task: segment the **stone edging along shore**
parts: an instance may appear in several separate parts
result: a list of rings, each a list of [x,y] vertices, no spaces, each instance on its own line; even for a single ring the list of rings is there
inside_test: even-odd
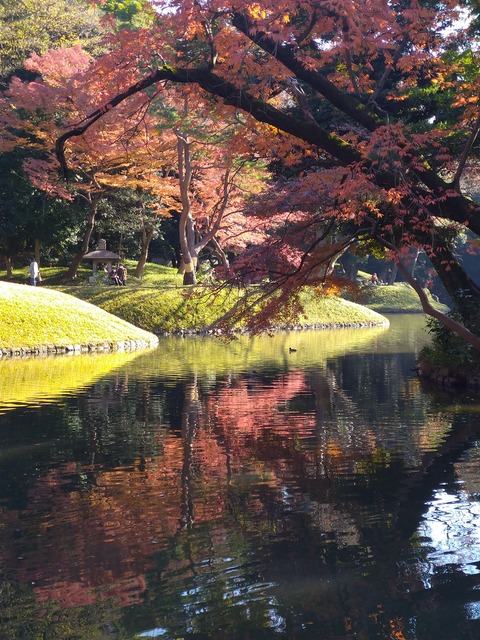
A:
[[[449,391],[458,390],[465,390],[480,391],[480,371],[475,371],[469,372],[465,369],[459,370],[453,367],[442,365],[437,365],[423,361],[418,363],[417,368],[417,373],[420,378],[434,384],[435,386]]]
[[[272,333],[279,332],[334,329],[359,328],[369,328],[388,327],[390,323],[387,318],[382,322],[345,322],[317,323],[277,326],[272,328]],[[224,335],[223,329],[181,329],[173,331],[163,331],[156,333],[161,337],[165,337],[176,336],[180,337],[191,336],[220,336]],[[244,335],[250,332],[246,329],[234,329],[231,333],[239,335]]]
[[[160,332],[150,340],[128,340],[115,342],[105,341],[97,343],[93,342],[89,343],[61,345],[38,345],[26,347],[0,347],[0,359],[16,358],[62,354],[70,354],[101,353],[131,351],[152,348],[158,346],[160,337],[176,336],[180,337],[193,336],[221,336],[223,331],[215,329],[187,329],[168,332]],[[343,322],[286,326],[276,327],[273,331],[295,331],[352,328],[370,328],[388,326],[389,323],[387,319],[385,322]],[[240,330],[234,333],[247,333]]]
[[[113,342],[105,341],[97,343],[69,344],[70,345],[39,345],[27,347],[0,347],[0,359],[17,358],[32,356],[41,356],[59,354],[77,354],[109,352],[126,352],[156,347],[159,341],[155,336],[150,340],[128,340]]]

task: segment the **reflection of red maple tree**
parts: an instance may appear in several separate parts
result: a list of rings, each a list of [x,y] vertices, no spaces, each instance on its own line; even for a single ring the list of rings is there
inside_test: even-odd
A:
[[[317,418],[314,412],[296,411],[294,401],[311,392],[311,383],[303,372],[292,371],[264,384],[258,376],[234,379],[214,393],[207,392],[204,398],[196,382],[191,382],[183,413],[193,422],[190,434],[159,430],[157,435],[162,453],[155,457],[136,460],[128,466],[106,469],[69,463],[50,471],[36,482],[29,495],[28,508],[21,512],[8,512],[8,524],[0,534],[6,566],[16,566],[18,554],[24,558],[16,574],[17,579],[34,585],[39,600],[53,599],[61,606],[88,604],[102,597],[112,597],[120,607],[141,601],[145,571],[153,570],[155,553],[165,549],[182,530],[182,512],[187,491],[192,503],[190,518],[192,524],[213,523],[214,535],[224,538],[224,519],[231,505],[230,487],[263,486],[264,493],[249,490],[245,495],[250,517],[260,517],[275,503],[281,506],[284,487],[301,467],[310,475],[317,469],[319,457],[333,469],[337,466],[354,465],[358,455],[374,448],[375,440],[359,439],[350,451],[333,433],[324,441],[319,440]],[[300,492],[293,500],[303,499]],[[14,531],[26,534],[14,536]]]

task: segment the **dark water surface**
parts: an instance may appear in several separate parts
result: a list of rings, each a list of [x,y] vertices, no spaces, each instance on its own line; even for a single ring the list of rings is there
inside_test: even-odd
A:
[[[480,400],[473,397],[435,393],[421,386],[413,370],[417,351],[427,339],[422,316],[391,317],[391,328],[290,333],[224,343],[209,338],[165,339],[154,352],[0,362],[0,639],[5,640],[75,640],[160,638],[164,640],[351,640],[355,639],[452,640],[480,638]]]

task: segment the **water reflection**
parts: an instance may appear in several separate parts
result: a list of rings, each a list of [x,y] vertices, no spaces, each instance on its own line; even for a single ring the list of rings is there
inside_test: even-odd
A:
[[[415,353],[424,339],[421,318],[392,319],[392,329],[287,334],[226,344],[211,340],[166,340],[157,350],[129,359],[77,391],[61,390],[62,403],[23,402],[0,417],[4,447],[0,459],[0,577],[1,637],[104,638],[266,639],[413,638],[477,638],[478,540],[478,415],[470,399],[440,398],[425,394],[413,373]]]
[[[0,360],[0,413],[22,406],[29,406],[55,402],[66,395],[76,393],[89,386],[99,379],[118,368],[124,366],[138,356],[137,351],[128,353],[110,353],[99,356],[90,354],[56,356],[19,359]]]

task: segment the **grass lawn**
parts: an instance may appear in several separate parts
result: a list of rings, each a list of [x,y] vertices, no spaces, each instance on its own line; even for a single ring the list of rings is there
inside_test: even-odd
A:
[[[126,261],[129,274],[126,287],[87,283],[92,271],[82,266],[74,283],[68,285],[62,284],[62,276],[65,270],[54,267],[41,268],[43,282],[41,287],[20,287],[27,295],[36,296],[48,291],[65,294],[89,303],[143,330],[159,334],[181,331],[201,331],[214,325],[238,300],[244,291],[236,288],[213,289],[209,286],[200,284],[196,287],[183,287],[182,278],[175,269],[150,263],[146,267],[145,277],[141,280],[132,277],[135,262]],[[380,324],[386,321],[378,313],[353,302],[337,297],[323,297],[312,288],[306,288],[302,295],[305,317],[297,318],[296,322],[303,325],[362,324]],[[15,282],[26,282],[26,268],[14,272]],[[95,336],[99,335],[101,323],[97,321],[93,327]],[[63,336],[66,322],[60,314],[61,321],[60,328]],[[42,311],[46,318],[46,326],[51,320],[51,313]],[[17,315],[22,308],[19,301],[16,305]],[[28,315],[24,321],[26,331],[29,326]],[[29,335],[28,345],[37,339]],[[21,334],[17,326],[15,342]],[[0,272],[0,280],[5,277],[5,273]],[[74,306],[63,302],[65,308]],[[8,342],[12,336],[2,339]],[[68,338],[73,339],[75,332]]]
[[[132,276],[135,266],[134,261],[126,261],[129,274],[126,287],[121,287],[88,283],[91,270],[82,264],[75,282],[67,285],[61,281],[66,269],[45,266],[41,269],[43,281],[40,287],[23,286],[27,279],[27,267],[15,271],[13,281],[24,284],[13,289],[1,281],[7,275],[0,270],[0,346],[29,346],[41,344],[65,344],[108,341],[113,342],[129,339],[146,339],[141,330],[158,334],[182,331],[200,331],[213,327],[235,304],[245,290],[234,288],[214,289],[209,285],[201,283],[194,287],[183,287],[181,277],[174,268],[148,263],[142,281]],[[299,325],[329,325],[380,324],[385,320],[380,314],[400,312],[405,313],[422,313],[420,303],[414,290],[407,283],[397,283],[391,286],[366,285],[360,288],[355,296],[350,294],[349,300],[337,296],[325,297],[313,288],[305,287],[301,299],[305,315],[294,320]]]
[[[45,287],[34,287],[0,281],[0,348],[31,347],[42,345],[56,345],[60,346],[85,344],[114,343],[134,340],[151,342],[155,339],[153,335],[128,323],[124,320],[114,316],[95,306],[75,297]]]
[[[355,297],[355,301],[383,314],[398,313],[423,313],[421,305],[418,296],[412,287],[406,283],[399,282],[392,285],[366,285],[360,288],[357,296]],[[430,298],[430,301],[433,306],[445,312],[448,310],[446,306],[436,302]]]

